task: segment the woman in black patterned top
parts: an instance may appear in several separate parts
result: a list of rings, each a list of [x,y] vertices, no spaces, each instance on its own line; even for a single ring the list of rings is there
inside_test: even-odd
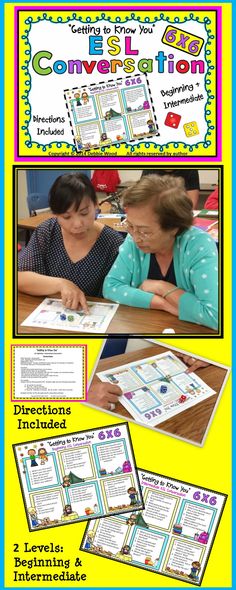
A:
[[[103,282],[118,253],[119,247],[123,240],[119,233],[95,220],[97,200],[95,191],[89,179],[86,175],[76,173],[63,175],[57,178],[52,187],[49,194],[49,205],[55,217],[49,219],[41,224],[34,232],[27,246],[20,254],[18,268],[18,287],[20,291],[34,295],[50,295],[60,292],[63,305],[72,309],[76,309],[80,306],[87,312],[86,296],[101,296]]]

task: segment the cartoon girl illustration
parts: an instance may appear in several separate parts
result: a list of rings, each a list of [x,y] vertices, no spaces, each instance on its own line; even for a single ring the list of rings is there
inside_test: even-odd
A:
[[[86,538],[85,547],[87,549],[91,549],[93,546],[93,541],[95,533],[94,531],[89,531]]]
[[[82,150],[83,146],[81,138],[81,137],[79,134],[75,136],[75,137],[77,144],[77,150]]]
[[[89,101],[89,97],[87,92],[85,91],[83,91],[81,95],[81,98],[83,102],[83,105],[86,105]]]
[[[43,465],[48,461],[47,452],[45,448],[41,447],[38,450],[38,455],[40,459],[40,464]]]
[[[35,508],[34,507],[30,507],[29,509],[28,507],[28,513],[30,517],[32,527],[36,527],[40,526],[40,519],[38,519],[37,513]]]

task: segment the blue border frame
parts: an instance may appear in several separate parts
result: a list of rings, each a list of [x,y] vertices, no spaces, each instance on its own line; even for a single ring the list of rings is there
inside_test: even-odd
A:
[[[141,390],[142,390],[146,389],[148,394],[152,397],[155,403],[150,407],[144,410],[140,410],[136,404],[132,400],[132,398],[128,400],[130,404],[134,408],[136,412],[142,416],[149,412],[156,409],[157,407],[158,409],[160,405],[162,405],[160,400],[156,397],[154,393],[149,387],[146,386],[140,387],[133,391],[131,392],[135,394]],[[127,395],[125,394],[124,394],[125,396]]]
[[[125,108],[125,113],[127,114],[131,114],[137,112],[141,112],[146,109],[140,109],[132,111],[128,111],[127,103],[126,94],[129,90],[132,90],[132,86],[130,87],[127,86],[127,88],[123,88],[121,91],[123,101]],[[142,87],[144,91],[146,102],[149,98],[149,96],[147,96],[147,93],[146,88],[144,84],[140,84],[139,87],[140,88]],[[149,110],[148,108],[147,110]]]
[[[163,376],[164,377],[166,376],[162,373],[156,368],[154,368],[154,370],[157,374],[157,376],[151,379],[147,380],[145,380],[144,376],[140,375],[139,370],[138,372],[137,366],[148,365],[152,365],[153,362],[155,362],[155,361],[149,362],[145,362],[141,361],[138,365],[132,366],[130,368],[141,381],[146,385],[150,386],[150,384],[154,382],[163,380]]]
[[[168,541],[170,536],[167,533],[154,530],[155,529],[145,529],[137,525],[135,525],[130,540],[131,552],[132,550],[132,545],[134,541],[134,539],[138,530],[146,531],[147,533],[156,535],[160,537],[164,537],[163,540],[161,551],[160,550],[159,565],[156,566],[158,567],[153,567],[153,571],[158,571],[160,567],[163,555]],[[145,564],[144,564],[139,561],[133,560],[134,565],[135,564],[142,565],[142,568],[145,568]],[[150,566],[147,566],[148,570],[149,572],[150,570]]]
[[[126,117],[123,115],[120,116],[122,117],[116,117],[115,121],[116,120],[118,120],[118,121],[122,119],[125,130],[126,135],[123,140],[120,140],[120,144],[122,142],[128,141],[128,137],[130,136],[129,130],[127,124],[127,117]],[[109,136],[109,131],[105,129],[107,128],[105,126],[107,122],[104,118],[101,122],[102,122],[102,126],[103,132],[107,133]],[[109,124],[109,121],[108,122]]]
[[[28,491],[29,493],[36,492],[47,489],[49,489],[60,486],[61,484],[61,480],[56,459],[55,454],[53,451],[52,453],[48,453],[48,456],[52,454],[53,464],[54,466],[57,479],[57,483],[46,486],[34,488],[31,487],[29,474],[27,462],[28,464],[30,460],[31,461],[30,457],[24,457],[23,460],[23,464],[25,469],[26,467],[26,480]],[[36,453],[35,458],[39,459],[38,453],[37,455]]]
[[[121,440],[123,444],[126,461],[129,460],[129,457],[127,449],[126,440],[123,438],[118,438],[120,439],[109,441],[102,441],[98,443],[92,445],[94,455],[95,465],[97,472],[97,476],[99,480],[103,480],[108,477],[109,477],[110,474],[111,478],[113,476],[109,473],[103,474],[105,475],[100,475],[100,471],[101,467],[100,461],[98,455],[97,447],[112,444],[116,442],[121,442]],[[123,471],[119,473],[114,473],[112,474],[116,476],[127,475],[127,473],[123,473]]]
[[[5,319],[4,296],[4,289],[5,285],[4,276],[4,256],[5,226],[4,219],[5,211],[4,202],[5,188],[4,177],[2,173],[0,180],[0,189],[2,197],[0,231],[0,266],[2,270],[2,277],[0,293],[0,304],[2,309],[4,309],[4,317]],[[0,569],[0,588],[5,588],[4,582],[5,572],[4,547],[5,515],[4,489],[1,485],[0,492],[0,496],[1,506],[3,507],[0,528],[0,562],[2,566]],[[0,9],[0,56],[1,72],[0,79],[2,83],[2,89],[5,89],[4,80],[5,73],[4,66],[4,47],[5,41],[4,32],[4,6],[1,2]],[[0,159],[1,169],[4,170],[4,151],[5,129],[4,92],[0,92],[0,106],[3,117],[3,124],[0,131],[1,142],[0,143]],[[0,417],[1,440],[0,469],[2,476],[2,481],[5,481],[4,460],[4,450],[6,437],[5,432],[4,411],[2,411]],[[1,345],[0,356],[0,370],[2,378],[2,385],[4,381],[4,389],[5,387],[4,356],[4,347]],[[0,327],[0,341],[4,342],[4,334],[5,324],[3,323]],[[4,391],[2,394],[2,408],[5,407]]]
[[[199,504],[197,501],[192,501],[189,499],[183,499],[179,511],[175,520],[177,524],[181,522],[183,511],[187,503],[189,504],[193,504],[199,506]],[[212,507],[207,505],[207,506],[203,507],[211,511],[212,511],[211,521],[210,522],[209,527],[207,532],[210,533],[212,529],[217,510]],[[194,540],[194,537],[188,536],[184,534],[181,533],[181,535],[179,535],[179,538],[185,538]],[[200,504],[201,507],[203,505],[201,504]]]
[[[90,97],[88,97],[92,99],[93,106],[95,113],[95,119],[90,119],[81,121],[77,121],[76,114],[75,110],[74,103],[76,100],[77,99],[71,99],[71,109],[75,125],[79,126],[81,123],[92,122],[96,121],[98,117],[97,107],[96,103],[94,99],[94,96],[90,95]]]
[[[95,486],[95,490],[97,497],[98,502],[99,510],[96,514],[98,516],[104,514],[105,510],[105,507],[103,506],[102,499],[98,483],[98,481],[88,481],[83,484],[79,484],[79,486],[75,486],[71,488],[65,490],[65,494],[67,499],[67,503],[70,504],[74,505],[74,503],[70,497],[70,491],[79,487],[79,489],[80,489],[86,486],[91,485]],[[87,521],[89,516],[85,515],[79,515],[80,522],[83,519]]]

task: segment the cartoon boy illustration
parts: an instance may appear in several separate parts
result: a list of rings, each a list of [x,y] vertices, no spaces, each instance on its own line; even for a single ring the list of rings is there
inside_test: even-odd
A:
[[[63,478],[62,486],[65,488],[70,487],[71,483],[70,481],[70,477],[68,475],[64,475]]]
[[[81,106],[81,94],[82,93],[78,92],[74,94],[74,98],[76,99],[76,106]]]
[[[78,518],[78,516],[77,512],[73,511],[72,508],[71,504],[66,504],[63,510],[63,514],[61,518],[62,521],[70,521]]]
[[[107,145],[105,144],[109,145],[112,141],[111,139],[107,137],[107,133],[105,132],[103,132],[100,137],[100,145]]]
[[[129,495],[130,500],[131,500],[130,504],[133,505],[139,504],[138,503],[138,493],[135,488],[136,487],[129,487],[127,491],[127,492]]]
[[[125,561],[132,561],[132,557],[130,553],[131,549],[132,548],[128,545],[124,545],[121,549],[116,555],[117,558],[122,560]]]
[[[149,528],[148,524],[145,521],[143,517],[141,512],[130,514],[129,518],[126,520],[126,524],[131,526],[136,525],[137,525],[144,528]]]
[[[193,561],[192,564],[191,571],[189,575],[190,578],[196,581],[198,580],[198,573],[200,572],[201,566],[200,562],[198,561]]]
[[[35,458],[36,454],[35,450],[33,449],[29,449],[28,452],[29,458],[30,456],[31,463],[31,467],[38,466],[38,463],[37,463]]]
[[[148,127],[149,131],[150,132],[154,132],[155,130],[155,125],[152,119],[149,119],[147,122]]]

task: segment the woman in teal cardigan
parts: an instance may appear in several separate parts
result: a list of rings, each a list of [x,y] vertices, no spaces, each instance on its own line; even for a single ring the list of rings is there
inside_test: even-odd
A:
[[[127,214],[126,224],[129,234],[119,250],[119,254],[104,282],[103,293],[105,297],[120,303],[138,307],[157,309],[169,312],[183,320],[207,326],[216,330],[218,326],[218,253],[215,242],[207,233],[192,226],[192,204],[184,189],[181,179],[168,176],[160,177],[154,174],[143,178],[125,191],[122,202]]]

